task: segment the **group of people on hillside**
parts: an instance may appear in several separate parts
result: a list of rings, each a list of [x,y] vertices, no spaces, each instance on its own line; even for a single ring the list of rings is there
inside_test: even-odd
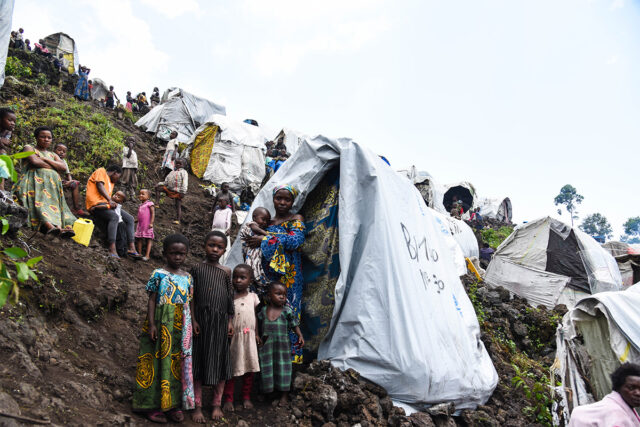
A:
[[[49,59],[53,64],[54,68],[61,72],[68,72],[69,70],[70,61],[66,58],[63,53],[59,53],[57,57],[52,53],[46,45],[45,40],[41,39],[32,47],[29,39],[24,39],[24,32],[23,28],[20,28],[16,31],[12,31],[9,42],[9,48],[18,49],[37,54]]]

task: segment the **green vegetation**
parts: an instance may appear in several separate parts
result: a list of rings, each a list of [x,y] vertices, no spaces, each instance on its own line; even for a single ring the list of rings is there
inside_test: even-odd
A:
[[[497,230],[487,228],[480,231],[484,242],[488,243],[494,249],[498,247],[513,231],[515,227],[509,226],[503,226]]]
[[[517,389],[522,389],[525,395],[533,404],[523,408],[523,414],[529,418],[532,422],[536,422],[544,426],[553,426],[553,417],[551,411],[551,406],[553,402],[551,394],[552,389],[548,378],[544,376],[539,377],[532,372],[515,364],[511,364],[516,374],[512,378],[511,383]]]
[[[478,283],[477,281],[469,284],[468,294],[473,306],[476,313],[477,318],[480,325],[484,324],[486,319],[486,315],[482,304],[477,295]]]
[[[32,71],[29,67],[24,65],[20,59],[12,56],[7,56],[5,68],[5,74],[8,76],[13,76],[19,79],[25,77],[32,77]]]
[[[573,228],[574,219],[578,218],[578,213],[576,209],[578,204],[581,204],[584,198],[582,195],[578,194],[576,188],[569,184],[567,184],[561,188],[559,193],[554,199],[554,205],[564,205],[571,218],[571,224]],[[558,214],[561,215],[562,213],[561,209],[558,209]]]
[[[613,233],[612,227],[605,216],[599,213],[594,213],[586,217],[579,226],[580,229],[593,237],[603,237],[609,239],[612,237]]]

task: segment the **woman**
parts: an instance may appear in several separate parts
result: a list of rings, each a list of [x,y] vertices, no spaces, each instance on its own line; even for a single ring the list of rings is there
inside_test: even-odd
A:
[[[59,173],[66,172],[66,165],[56,154],[49,150],[52,144],[53,135],[51,129],[45,126],[40,126],[33,132],[36,139],[36,146],[25,145],[23,152],[35,152],[22,160],[23,173],[18,183],[18,198],[21,203],[28,211],[28,219],[32,227],[49,234],[59,234],[67,239],[75,234],[72,228],[76,219],[70,211],[64,197],[62,182]]]
[[[275,209],[275,217],[270,221],[266,230],[271,236],[249,236],[245,238],[247,245],[253,248],[260,247],[263,255],[262,264],[268,281],[279,281],[287,287],[287,301],[299,323],[303,283],[301,253],[299,249],[305,241],[305,227],[302,215],[289,212],[298,193],[296,189],[288,184],[274,187],[273,194],[273,202]],[[294,344],[298,341],[297,335],[290,331],[289,336],[292,347],[292,359],[294,363],[302,363],[302,349]]]
[[[74,94],[75,97],[80,100],[85,100],[85,101],[89,99],[89,91],[88,76],[91,70],[83,66],[80,66],[79,73],[79,77]]]

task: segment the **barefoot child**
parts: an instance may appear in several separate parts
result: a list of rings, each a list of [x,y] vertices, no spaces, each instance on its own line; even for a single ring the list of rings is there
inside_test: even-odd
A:
[[[257,317],[260,324],[260,336],[262,340],[262,346],[259,351],[262,393],[270,393],[277,390],[282,392],[279,405],[283,406],[287,404],[291,381],[292,368],[290,339],[288,334],[290,330],[294,332],[298,338],[295,344],[300,350],[304,345],[304,340],[299,327],[298,317],[294,315],[292,310],[287,304],[287,291],[285,285],[279,282],[270,282],[269,287],[267,305],[262,307],[258,313]]]
[[[142,245],[143,241],[146,241],[146,245],[145,254],[142,260],[147,261],[149,260],[151,248],[153,243],[154,235],[153,227],[155,218],[155,210],[154,203],[150,200],[151,196],[150,190],[142,189],[139,194],[139,199],[142,203],[139,207],[137,219],[137,225],[135,235],[137,242],[137,249],[138,253],[142,253]]]
[[[270,234],[265,231],[271,219],[270,211],[263,207],[258,207],[253,210],[252,217],[253,221],[243,225],[239,233],[239,238],[242,239],[242,250],[245,263],[251,266],[253,272],[254,282],[253,287],[262,301],[266,296],[266,290],[267,280],[262,265],[262,251],[260,247],[252,248],[246,244],[245,238],[251,236],[266,236]]]
[[[231,208],[232,212],[235,212],[235,205],[233,195],[229,189],[229,183],[222,183],[220,187],[220,191],[217,193],[212,206],[212,212],[215,212],[219,207],[219,199],[225,198],[229,201],[228,206]]]
[[[148,419],[155,422],[165,423],[169,420],[180,423],[185,418],[181,410],[188,410],[194,407],[193,383],[191,367],[191,340],[192,336],[191,309],[193,283],[191,275],[181,268],[186,258],[189,247],[189,240],[181,234],[172,234],[163,241],[164,268],[154,270],[146,286],[149,295],[147,316],[142,329],[136,373],[136,383],[133,398],[133,408],[137,411],[145,411]]]
[[[227,236],[219,231],[211,231],[205,236],[204,246],[206,259],[191,270],[191,274],[194,279],[194,365],[195,403],[196,407],[192,417],[196,423],[205,423],[205,418],[202,412],[202,385],[214,386],[212,419],[217,420],[221,419],[223,415],[221,404],[225,381],[232,377],[231,364],[229,349],[229,337],[233,337],[233,330],[232,321],[234,314],[233,289],[231,285],[231,272],[229,268],[220,264],[219,260],[226,250],[227,246]]]
[[[227,252],[231,244],[229,236],[229,232],[231,227],[232,221],[232,210],[228,207],[229,201],[225,198],[221,198],[217,200],[219,204],[218,210],[215,211],[213,220],[212,225],[212,231],[215,230],[221,231],[223,233],[227,236],[227,250],[220,259],[220,263],[225,263],[227,255]]]
[[[12,109],[6,108],[0,108],[0,154],[7,154],[9,149],[11,146],[11,140],[12,134],[15,128],[16,121],[17,119],[15,114]],[[4,190],[4,179],[9,177],[7,172],[5,177],[0,178],[0,190]]]
[[[126,195],[134,196],[136,188],[138,184],[137,175],[138,162],[137,153],[134,151],[135,141],[134,137],[129,136],[126,141],[126,145],[123,149],[123,161],[122,165],[123,173],[120,179],[120,183],[124,186]]]
[[[176,208],[177,218],[174,222],[174,224],[180,224],[182,208],[182,200],[187,191],[188,185],[188,174],[185,169],[186,165],[186,159],[182,158],[175,159],[175,169],[167,175],[164,181],[156,185],[156,203],[158,202],[159,196],[159,190],[164,191],[168,197],[174,199]]]
[[[60,158],[62,162],[64,162],[66,170],[65,170],[64,174],[61,174],[63,189],[70,189],[72,194],[72,213],[77,216],[88,216],[88,213],[81,208],[79,190],[79,181],[73,180],[66,160],[67,151],[67,146],[62,143],[57,143],[55,146],[54,151]]]
[[[234,306],[235,314],[233,318],[234,333],[231,341],[230,350],[232,361],[232,372],[233,378],[227,381],[224,390],[224,405],[223,410],[232,412],[234,408],[233,403],[235,381],[242,378],[242,397],[244,409],[252,409],[253,405],[250,399],[254,376],[254,372],[260,372],[257,344],[259,339],[256,334],[256,319],[255,310],[260,301],[257,295],[248,290],[253,278],[252,267],[246,264],[238,264],[233,271],[233,284],[235,289],[234,300]]]

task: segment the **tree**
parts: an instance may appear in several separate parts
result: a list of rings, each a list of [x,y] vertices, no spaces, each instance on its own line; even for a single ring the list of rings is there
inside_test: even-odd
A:
[[[569,184],[567,184],[561,188],[560,192],[554,199],[554,205],[564,205],[571,218],[571,224],[573,228],[573,221],[578,218],[576,209],[577,205],[581,203],[584,198],[582,195],[578,194],[576,188]],[[562,211],[558,208],[558,214],[561,215]]]
[[[579,226],[580,229],[593,237],[603,237],[607,239],[611,238],[613,234],[612,228],[606,217],[597,212],[586,217]]]
[[[640,243],[640,216],[628,218],[626,222],[623,224],[625,235],[621,236],[621,240],[628,243]]]

